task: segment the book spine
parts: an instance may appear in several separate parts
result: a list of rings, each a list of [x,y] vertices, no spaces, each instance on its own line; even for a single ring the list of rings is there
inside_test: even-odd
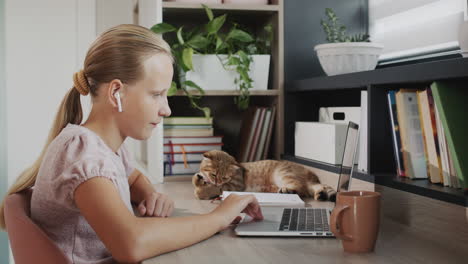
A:
[[[387,95],[388,99],[389,111],[392,128],[393,147],[395,156],[395,160],[397,165],[397,172],[398,176],[402,177],[406,177],[401,149],[401,141],[399,129],[398,120],[396,116],[397,114],[397,106],[395,100],[395,92],[390,90]]]
[[[436,114],[434,99],[432,93],[432,89],[429,87],[427,90],[427,96],[429,107],[432,131],[433,133],[432,137],[433,137],[435,147],[435,151],[437,162],[435,166],[438,168],[439,182],[442,183],[444,182],[442,166],[440,147],[439,140],[437,125]]]

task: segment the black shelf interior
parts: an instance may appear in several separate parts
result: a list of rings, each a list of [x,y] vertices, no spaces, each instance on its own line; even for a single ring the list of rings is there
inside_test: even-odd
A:
[[[286,85],[288,92],[294,93],[315,90],[330,90],[345,89],[363,87],[367,87],[371,85],[394,84],[429,83],[434,80],[438,80],[464,78],[468,77],[468,58],[454,58],[444,60],[427,62],[415,64],[398,66],[360,72],[331,76],[317,77],[292,81]]]
[[[468,195],[461,189],[445,187],[440,184],[435,184],[431,183],[426,179],[419,179],[415,180],[399,177],[394,174],[384,174],[372,175],[357,171],[356,166],[353,172],[353,178],[354,178],[403,191],[412,193],[431,198],[467,207],[468,205]],[[340,173],[340,166],[294,156],[292,155],[283,155],[282,158],[286,160],[334,173]]]

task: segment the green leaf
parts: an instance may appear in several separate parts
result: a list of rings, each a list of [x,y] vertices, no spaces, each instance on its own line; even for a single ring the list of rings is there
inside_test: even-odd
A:
[[[167,23],[161,23],[157,24],[152,27],[151,26],[151,31],[158,34],[164,34],[164,33],[176,31],[176,28],[173,26]]]
[[[239,73],[241,77],[244,82],[250,82],[251,80],[248,75],[246,71],[242,69],[238,69],[238,73]]]
[[[212,21],[214,16],[213,17],[213,13],[212,11],[209,7],[204,4],[202,4],[203,8],[204,8],[207,15],[210,21]]]
[[[226,18],[227,15],[225,13],[224,15],[217,17],[209,22],[207,25],[207,30],[208,34],[214,34],[222,27],[225,22]]]
[[[191,48],[185,48],[182,53],[182,62],[185,67],[189,70],[193,70],[192,58],[193,54],[193,49]]]
[[[240,57],[243,64],[248,65],[250,61],[249,58],[245,52],[241,50],[240,49],[237,53],[238,56],[239,54],[239,58]]]
[[[239,58],[232,56],[230,56],[228,60],[227,65],[239,65],[241,62]]]
[[[190,39],[187,43],[190,46],[195,49],[200,50],[204,49],[208,45],[210,44],[209,40],[201,35],[196,35]]]
[[[246,32],[238,29],[234,29],[230,31],[227,37],[227,39],[232,39],[230,38],[243,42],[251,42],[254,40],[252,36]]]
[[[182,54],[183,53],[179,50],[175,51],[173,53],[176,59],[177,65],[182,68],[183,71],[186,72],[190,70],[190,69],[186,67],[183,61]]]
[[[173,81],[172,80],[171,86],[168,90],[167,96],[173,96],[177,91],[177,86],[175,82]]]
[[[181,26],[177,32],[177,36],[179,43],[183,45],[185,43],[183,38],[182,35],[182,30],[183,26],[182,28]]]
[[[185,85],[196,89],[197,90],[203,95],[204,95],[204,90],[199,86],[195,83],[192,81],[188,80],[184,82]]]
[[[196,35],[202,34],[201,32],[203,28],[202,25],[198,25],[194,27],[190,32],[186,34],[186,39],[190,39],[194,37]]]
[[[220,50],[219,49],[223,43],[223,40],[219,37],[217,35],[216,40],[216,50]]]
[[[211,112],[210,108],[206,107],[201,107],[203,108],[198,108],[203,111],[206,118],[209,118],[211,116]]]

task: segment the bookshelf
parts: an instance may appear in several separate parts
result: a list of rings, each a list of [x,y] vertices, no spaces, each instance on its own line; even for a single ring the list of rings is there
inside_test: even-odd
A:
[[[310,78],[288,82],[285,86],[287,97],[285,123],[285,159],[309,166],[336,173],[339,167],[326,164],[315,161],[294,157],[294,121],[318,121],[318,108],[329,106],[360,106],[360,90],[368,90],[368,137],[367,141],[368,153],[368,164],[367,173],[358,172],[354,175],[360,179],[396,189],[467,207],[468,203],[468,195],[463,193],[463,190],[430,183],[428,180],[413,180],[397,177],[392,142],[391,127],[386,95],[389,90],[398,90],[402,88],[411,88],[422,89],[427,87],[432,81],[449,80],[468,84],[468,58],[459,58],[398,66],[336,76],[327,76]]]
[[[277,109],[274,122],[273,133],[270,144],[270,152],[268,157],[278,159],[283,152],[284,125],[283,114],[284,110],[283,99],[284,68],[283,63],[283,0],[271,0],[269,5],[235,4],[206,4],[212,10],[214,15],[227,14],[230,19],[241,22],[254,32],[258,32],[263,26],[269,23],[273,26],[274,38],[272,43],[269,75],[268,90],[250,90],[250,105],[266,107],[275,105]],[[240,128],[243,115],[243,111],[238,110],[234,102],[234,97],[239,95],[239,91],[213,90],[206,90],[198,105],[210,107],[213,117],[213,124],[215,135],[223,135],[223,150],[236,156],[240,143]],[[159,0],[137,0],[133,10],[135,23],[149,28],[155,24],[165,22],[178,26],[183,24],[186,29],[201,23],[205,23],[207,18],[204,8],[199,4],[171,2],[166,2]],[[136,156],[140,155],[141,169],[152,168],[144,170],[147,174],[157,178],[154,183],[163,181],[161,159],[162,153],[155,152],[154,149],[162,149],[162,140],[151,139],[136,147]],[[203,113],[190,107],[188,99],[182,92],[168,98],[172,112],[172,116],[202,116]],[[159,128],[153,136],[159,138],[163,131]],[[200,95],[200,92],[193,91],[193,95]]]

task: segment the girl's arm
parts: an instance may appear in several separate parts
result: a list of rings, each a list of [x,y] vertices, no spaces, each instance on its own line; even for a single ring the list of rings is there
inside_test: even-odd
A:
[[[142,174],[139,170],[135,169],[131,175],[129,176],[128,181],[130,188],[131,197],[131,201],[136,203],[138,204],[142,201],[143,201],[147,193],[156,192],[155,188],[147,178],[146,176]]]
[[[137,204],[137,210],[141,216],[150,216],[167,217],[171,215],[174,207],[174,203],[167,195],[160,193],[156,192],[155,188],[145,175],[142,174],[139,170],[135,169],[128,179],[130,190],[131,197],[131,201]]]
[[[254,196],[230,196],[212,212],[207,214],[176,218],[143,218],[134,216],[127,208],[121,199],[117,190],[110,180],[102,177],[96,177],[81,184],[75,191],[74,196],[75,202],[83,215],[116,260],[120,262],[138,262],[156,255],[183,248],[203,240],[226,228],[238,215],[242,211],[258,219],[262,219],[261,211]]]

